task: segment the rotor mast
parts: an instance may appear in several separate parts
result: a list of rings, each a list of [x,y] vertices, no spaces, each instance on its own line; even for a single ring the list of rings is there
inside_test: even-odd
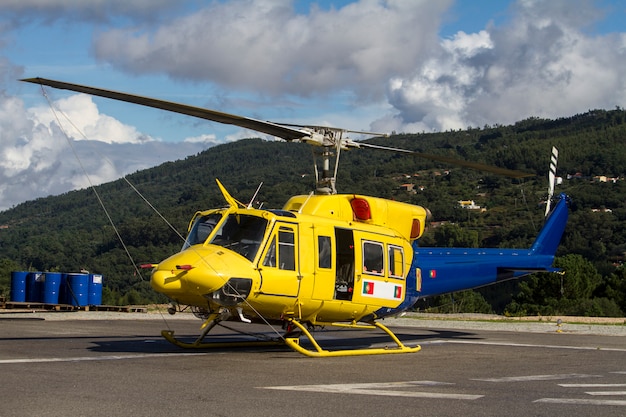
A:
[[[292,124],[276,123],[282,126],[289,127],[300,127],[301,131],[308,132],[308,134],[301,137],[298,141],[324,148],[320,154],[322,159],[322,169],[320,174],[316,163],[314,162],[316,185],[315,193],[321,195],[337,194],[336,185],[336,181],[341,150],[347,150],[353,148],[360,148],[364,145],[347,137],[347,133],[353,133],[361,135],[372,136],[388,137],[387,134],[381,133],[351,130],[325,126],[294,125]],[[331,161],[334,157],[334,167],[331,171]]]
[[[336,194],[337,192],[335,185],[336,181],[336,177],[330,173],[330,160],[334,154],[333,153],[330,147],[325,147],[321,154],[322,158],[322,167],[321,178],[316,164],[315,167],[315,179],[316,183],[315,190],[315,194],[325,195]],[[338,160],[338,155],[335,159],[335,166],[337,166]]]
[[[337,194],[336,185],[336,179],[340,154],[342,143],[343,130],[332,128],[315,128],[317,134],[321,135],[322,138],[321,143],[314,140],[309,140],[305,139],[302,141],[324,147],[320,154],[322,159],[322,169],[320,174],[317,165],[314,157],[315,179],[316,183],[315,188],[315,193],[321,195],[326,195]],[[334,156],[334,167],[331,172],[331,160]],[[317,138],[317,135],[311,135],[311,138]]]

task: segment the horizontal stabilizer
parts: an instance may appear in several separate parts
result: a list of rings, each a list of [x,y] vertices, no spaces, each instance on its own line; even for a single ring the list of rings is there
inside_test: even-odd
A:
[[[509,280],[513,279],[517,279],[528,274],[544,272],[545,273],[551,273],[560,272],[562,269],[551,267],[523,267],[519,268],[501,267],[497,269],[497,273],[496,282],[500,282]]]

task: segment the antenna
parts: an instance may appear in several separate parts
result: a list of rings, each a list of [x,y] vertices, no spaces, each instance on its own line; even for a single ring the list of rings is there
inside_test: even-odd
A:
[[[248,205],[247,206],[248,209],[252,208],[253,203],[261,188],[263,184],[263,182],[261,182],[257,188]]]

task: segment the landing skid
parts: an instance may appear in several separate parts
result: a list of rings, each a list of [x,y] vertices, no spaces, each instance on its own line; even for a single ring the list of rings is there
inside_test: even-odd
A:
[[[238,341],[228,342],[202,342],[203,338],[199,339],[194,342],[185,342],[175,337],[173,331],[168,330],[164,330],[160,333],[167,341],[179,347],[187,349],[211,349],[237,347],[252,347],[275,346],[281,346],[285,344],[283,340],[280,339],[274,340]]]
[[[181,348],[188,349],[207,349],[218,348],[278,346],[285,345],[297,352],[310,357],[329,357],[352,356],[409,353],[413,353],[421,350],[421,346],[409,347],[403,344],[391,330],[382,324],[374,322],[370,325],[328,323],[333,326],[338,327],[369,329],[379,329],[385,332],[393,341],[397,347],[350,349],[345,349],[329,351],[322,348],[313,336],[303,324],[293,319],[289,320],[290,331],[281,338],[262,340],[234,341],[230,342],[203,342],[208,333],[220,320],[216,315],[212,315],[203,325],[203,330],[200,336],[193,342],[185,342],[173,336],[175,331],[165,330],[161,332],[162,336],[171,343]],[[301,335],[306,336],[315,349],[307,349],[300,344]]]
[[[187,349],[204,349],[219,348],[242,347],[278,346],[285,344],[281,338],[261,340],[234,341],[230,342],[203,342],[209,331],[229,316],[228,311],[226,310],[221,312],[210,314],[201,327],[202,331],[199,337],[193,342],[185,342],[179,339],[174,336],[174,331],[168,330],[164,330],[160,333],[167,341],[179,347]]]
[[[316,350],[305,349],[300,343],[300,337],[285,337],[284,341],[290,348],[304,355],[311,357],[329,357],[352,356],[387,354],[412,353],[421,350],[421,346],[409,347],[403,344],[392,331],[385,326],[377,322],[373,322],[371,325],[367,326],[353,324],[349,325],[343,325],[335,323],[330,324],[337,327],[361,328],[372,329],[377,328],[385,332],[396,344],[396,348],[374,348],[352,349],[346,349],[331,351],[322,349],[313,336],[301,323],[295,320],[290,320],[289,323],[299,329],[309,340]]]

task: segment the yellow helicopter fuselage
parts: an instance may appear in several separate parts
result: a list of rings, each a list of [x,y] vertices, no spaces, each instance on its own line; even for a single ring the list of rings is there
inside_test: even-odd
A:
[[[235,206],[196,213],[190,225],[188,238],[183,250],[160,263],[154,270],[151,281],[153,288],[180,304],[196,306],[211,314],[227,308],[244,320],[282,320],[293,319],[314,324],[337,322],[356,322],[372,315],[381,308],[395,308],[404,300],[407,276],[413,257],[411,242],[423,233],[427,210],[421,207],[385,199],[352,195],[311,195],[292,197],[281,210],[264,210]]]

